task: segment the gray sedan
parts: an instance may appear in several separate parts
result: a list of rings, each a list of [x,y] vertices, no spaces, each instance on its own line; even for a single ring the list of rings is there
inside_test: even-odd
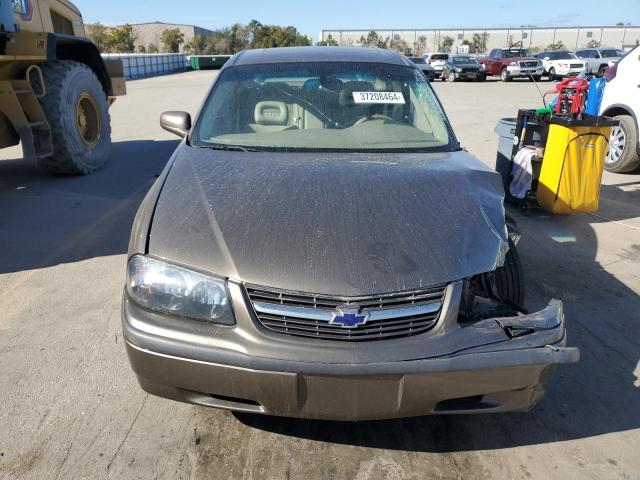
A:
[[[553,299],[539,312],[524,310],[524,286],[516,246],[519,235],[515,223],[504,215],[501,177],[462,150],[428,81],[416,66],[401,55],[381,49],[308,47],[246,51],[233,57],[220,72],[193,124],[187,112],[166,112],[160,125],[184,138],[141,206],[132,229],[122,309],[123,330],[129,359],[143,389],[155,395],[194,404],[269,415],[341,420],[359,420],[441,413],[479,413],[530,409],[542,396],[553,365],[578,361],[578,350],[567,346],[562,302]]]

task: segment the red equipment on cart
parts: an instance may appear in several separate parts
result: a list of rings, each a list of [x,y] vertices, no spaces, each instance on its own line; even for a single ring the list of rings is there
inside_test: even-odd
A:
[[[556,90],[548,93],[557,93],[557,99],[552,112],[557,115],[571,116],[575,118],[580,118],[584,110],[590,83],[586,80],[578,78],[566,78],[556,86]]]

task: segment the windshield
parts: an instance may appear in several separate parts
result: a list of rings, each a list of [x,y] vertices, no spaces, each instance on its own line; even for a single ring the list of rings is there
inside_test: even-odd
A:
[[[466,56],[456,56],[452,58],[452,63],[457,64],[476,64],[478,63],[475,58]]]
[[[525,57],[529,57],[529,53],[527,49],[505,49],[507,50],[502,50],[502,57],[505,58]]]
[[[573,53],[567,52],[546,52],[543,58],[547,57],[551,60],[577,59],[575,58],[577,58]]]
[[[424,75],[416,68],[374,63],[338,62],[304,63],[290,63],[235,66],[223,70],[205,104],[191,136],[193,146],[220,148],[239,147],[252,150],[373,152],[378,151],[450,151],[459,149],[443,111]]]
[[[600,52],[603,58],[610,57],[618,57],[623,55],[623,53],[621,50],[613,49],[601,49]]]
[[[434,54],[430,56],[430,58],[432,61],[439,60],[444,60],[444,61],[448,60],[448,55],[446,54]]]
[[[413,63],[418,64],[426,64],[426,60],[424,58],[420,57],[410,57],[410,59]]]

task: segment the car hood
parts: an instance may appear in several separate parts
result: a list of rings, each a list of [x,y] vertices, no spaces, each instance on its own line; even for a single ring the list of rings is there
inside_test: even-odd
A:
[[[533,57],[511,57],[502,59],[505,63],[515,62],[526,61],[539,61],[537,58]]]
[[[354,296],[407,290],[445,283],[493,269],[503,261],[507,240],[501,177],[465,152],[426,154],[347,154],[325,153],[231,152],[191,147],[181,144],[159,197],[152,223],[148,245],[148,254],[246,283],[289,290],[345,296]]]

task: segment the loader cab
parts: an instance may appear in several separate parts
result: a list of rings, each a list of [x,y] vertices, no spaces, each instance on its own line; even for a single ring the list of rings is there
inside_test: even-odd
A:
[[[15,22],[20,30],[36,32],[46,32],[85,37],[84,25],[81,14],[77,7],[72,3],[67,0],[16,0],[6,2],[2,0],[2,4],[13,4],[13,9],[15,18]]]

